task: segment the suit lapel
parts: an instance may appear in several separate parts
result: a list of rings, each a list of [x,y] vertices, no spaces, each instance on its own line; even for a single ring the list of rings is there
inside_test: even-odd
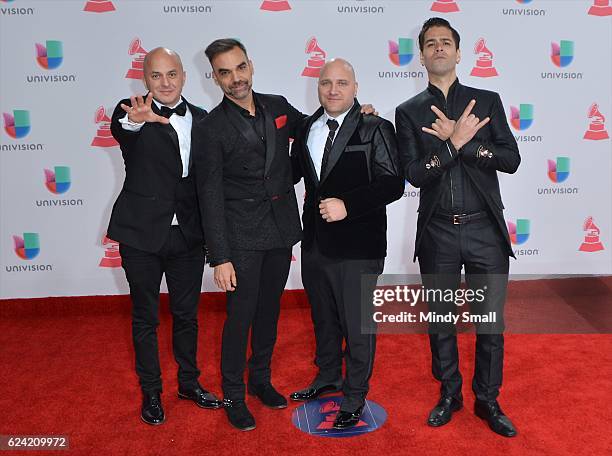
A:
[[[195,138],[194,137],[194,133],[196,129],[194,128],[195,124],[203,119],[207,115],[206,111],[200,108],[193,105],[183,98],[183,99],[187,104],[192,116],[191,141],[191,150],[189,156],[189,163],[188,165],[189,173],[191,173],[192,164],[193,160],[193,147]]]
[[[355,101],[354,105],[344,119],[334,140],[327,164],[323,174],[322,175],[320,180],[322,185],[338,161],[341,155],[358,125],[360,117],[359,112],[361,108],[357,101]]]
[[[247,119],[246,119],[233,107],[228,105],[231,102],[224,98],[222,104],[224,110],[230,122],[252,147],[256,148],[263,149],[263,143],[254,130]]]
[[[259,104],[262,108],[264,117],[266,140],[266,153],[264,175],[268,174],[276,152],[276,126],[273,119],[273,115],[267,107],[261,96],[253,95],[258,97]]]
[[[323,113],[323,109],[321,106],[309,119],[305,127],[304,136],[303,151],[304,149],[303,157],[304,161],[307,165],[308,169],[315,184],[317,187],[319,184],[319,177],[317,174],[315,166],[308,145],[308,141],[311,128],[313,124]]]

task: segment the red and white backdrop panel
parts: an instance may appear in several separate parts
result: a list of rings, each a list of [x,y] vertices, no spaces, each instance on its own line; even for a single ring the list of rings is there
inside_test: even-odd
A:
[[[382,116],[393,121],[395,107],[427,86],[426,74],[419,62],[417,37],[422,21],[433,15],[446,17],[461,33],[462,61],[457,70],[463,84],[499,91],[521,151],[522,163],[516,175],[501,175],[502,195],[518,261],[512,261],[511,272],[524,274],[612,274],[611,159],[612,108],[611,103],[612,8],[607,0],[439,0],[435,1],[263,0],[230,1],[150,0],[0,0],[0,109],[2,113],[0,206],[1,298],[127,293],[116,244],[104,236],[113,201],[121,187],[124,173],[120,150],[109,135],[108,117],[119,98],[142,93],[142,61],[147,50],[163,45],[180,52],[187,72],[186,97],[210,111],[221,99],[221,92],[214,83],[203,50],[214,38],[236,37],[246,45],[255,67],[255,90],[285,95],[302,112],[311,113],[317,108],[316,75],[325,59],[341,56],[354,63],[359,83],[359,100],[374,104]],[[385,269],[386,273],[417,273],[417,266],[412,261],[419,190],[407,185],[404,197],[389,207],[389,252]],[[301,288],[298,245],[287,289]],[[210,270],[206,270],[203,290],[213,290]],[[303,200],[303,187],[298,186],[298,200]]]

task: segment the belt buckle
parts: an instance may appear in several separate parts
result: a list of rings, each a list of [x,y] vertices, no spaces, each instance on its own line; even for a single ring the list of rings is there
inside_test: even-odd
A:
[[[453,214],[453,225],[460,225],[461,223],[460,216],[461,218],[462,214]]]

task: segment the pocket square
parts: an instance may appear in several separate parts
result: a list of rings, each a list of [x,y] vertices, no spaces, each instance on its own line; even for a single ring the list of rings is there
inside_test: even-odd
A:
[[[287,121],[287,115],[281,115],[275,119],[276,128],[279,129],[283,128],[286,125]]]

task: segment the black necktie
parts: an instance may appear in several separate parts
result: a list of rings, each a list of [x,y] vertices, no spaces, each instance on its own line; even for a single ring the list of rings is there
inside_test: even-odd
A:
[[[334,138],[339,125],[337,121],[333,119],[328,119],[326,123],[329,129],[328,137],[325,144],[323,158],[322,158],[320,178],[322,178],[325,173],[329,156],[331,152],[332,147]]]
[[[185,102],[184,101],[174,108],[169,108],[166,106],[162,106],[160,110],[162,116],[168,118],[170,118],[172,114],[176,114],[180,116],[184,116],[186,113],[186,109],[187,107]]]

